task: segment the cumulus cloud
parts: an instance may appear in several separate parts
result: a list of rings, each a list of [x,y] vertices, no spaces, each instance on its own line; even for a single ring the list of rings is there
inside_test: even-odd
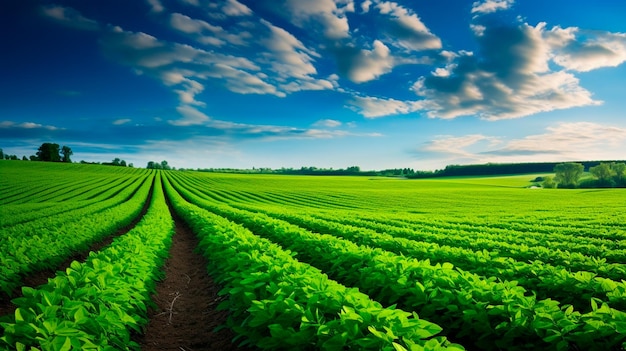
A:
[[[469,52],[459,53],[445,69],[429,76],[418,78],[412,89],[420,96],[426,99],[425,106],[429,107],[428,116],[442,118],[454,118],[467,115],[474,115],[490,120],[517,118],[543,112],[574,107],[600,104],[601,102],[593,99],[591,93],[579,85],[579,81],[573,74],[563,71],[550,71],[549,62],[552,56],[551,45],[544,37],[546,24],[541,23],[534,27],[527,24],[519,24],[515,26],[485,23],[485,28],[477,37],[480,47],[480,58]]]
[[[361,3],[361,7],[362,13],[368,13],[370,9],[371,4],[372,6],[372,1],[370,0],[366,0]]]
[[[389,73],[393,68],[396,63],[395,58],[391,55],[390,50],[383,42],[375,39],[371,49],[361,49],[351,46],[342,47],[335,50],[339,72],[355,83],[361,83],[373,80],[384,74]]]
[[[98,22],[94,20],[85,17],[73,8],[56,5],[45,5],[41,9],[43,15],[52,19],[63,25],[74,28],[84,30],[97,30],[101,27]]]
[[[269,52],[266,58],[269,62],[273,70],[283,77],[309,79],[311,75],[316,74],[317,71],[313,64],[313,57],[321,56],[313,50],[309,49],[299,40],[294,36],[285,30],[266,21],[261,22],[270,30],[270,35],[261,42],[267,47]]]
[[[472,5],[471,13],[486,14],[508,9],[514,4],[514,0],[486,0],[482,1],[475,1]]]
[[[326,39],[332,40],[336,40],[349,37],[349,24],[345,12],[354,12],[354,6],[352,1],[343,1],[323,0],[313,1],[285,0],[282,2],[287,12],[287,16],[291,22],[297,26],[308,29],[312,29],[320,31]],[[273,5],[276,9],[279,6]]]
[[[403,48],[411,50],[440,49],[442,46],[441,40],[431,32],[414,12],[395,2],[387,1],[381,1],[376,4],[376,7],[380,13],[387,16],[387,20],[383,22],[381,27],[392,41]]]
[[[248,16],[252,14],[252,10],[245,5],[241,3],[236,0],[226,0],[225,4],[222,7],[222,11],[228,16]]]
[[[148,75],[161,80],[166,86],[171,86],[183,104],[204,105],[204,102],[197,100],[196,96],[204,90],[203,80],[214,79],[232,92],[244,94],[271,94],[279,96],[285,96],[284,92],[279,92],[275,86],[265,81],[266,76],[260,73],[261,68],[249,59],[200,49],[187,45],[162,41],[146,33],[125,31],[119,27],[115,27],[106,34],[101,42],[106,55],[117,62],[131,66],[139,73]]]
[[[174,13],[170,15],[170,23],[171,27],[181,32],[189,34],[197,41],[202,44],[221,47],[228,43],[233,45],[242,46],[248,45],[248,41],[252,38],[252,34],[246,30],[242,30],[235,33],[227,31],[222,27],[218,25],[214,25],[202,20],[194,19],[188,16],[178,13]]]
[[[146,0],[151,9],[151,12],[158,13],[160,13],[164,11],[165,9],[160,0]]]
[[[563,28],[556,26],[544,34],[554,53],[553,59],[555,63],[569,70],[584,72],[604,67],[615,67],[626,61],[626,33],[613,33],[600,31],[584,30],[574,27]]]

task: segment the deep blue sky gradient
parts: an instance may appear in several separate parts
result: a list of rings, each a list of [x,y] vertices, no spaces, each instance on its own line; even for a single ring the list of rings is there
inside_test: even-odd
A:
[[[455,163],[554,161],[625,158],[626,56],[626,2],[605,0],[595,2],[494,0],[468,1],[447,0],[399,1],[326,0],[313,3],[293,0],[269,1],[140,0],[134,1],[24,0],[0,4],[0,146],[5,153],[29,156],[45,141],[71,146],[76,161],[110,161],[117,156],[142,167],[149,161],[168,160],[172,166],[189,168],[318,167],[377,169],[392,168],[436,169]]]

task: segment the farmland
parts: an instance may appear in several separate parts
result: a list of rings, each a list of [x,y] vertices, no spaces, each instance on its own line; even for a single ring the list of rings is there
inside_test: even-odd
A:
[[[185,284],[205,279],[209,285],[191,302],[216,318],[201,323],[225,324],[228,334],[220,334],[230,348],[358,350],[569,350],[620,350],[626,343],[626,202],[623,190],[529,189],[534,176],[468,177],[412,180],[390,178],[248,175],[150,170],[90,165],[0,161],[0,295],[2,302],[0,349],[47,350],[94,349],[151,349],[144,337],[157,318],[164,318],[161,329],[174,320],[191,319],[191,311],[174,310],[192,289],[179,288],[178,295],[161,297],[160,287],[170,274],[188,275]],[[191,247],[202,260],[194,261],[202,276],[170,271],[174,264],[167,262],[184,230],[196,239]],[[44,274],[45,280],[32,285],[33,276]],[[210,340],[205,340],[194,349],[209,349]]]

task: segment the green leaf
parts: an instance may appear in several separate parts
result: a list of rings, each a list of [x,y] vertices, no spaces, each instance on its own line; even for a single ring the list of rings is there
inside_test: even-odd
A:
[[[395,350],[398,351],[409,351],[406,348],[399,344],[395,342],[392,342],[392,344]]]

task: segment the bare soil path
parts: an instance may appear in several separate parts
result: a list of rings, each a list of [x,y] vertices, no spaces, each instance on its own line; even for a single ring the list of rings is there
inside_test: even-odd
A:
[[[188,227],[179,218],[175,217],[175,232],[169,258],[164,268],[166,278],[157,285],[157,293],[153,299],[158,307],[155,311],[151,311],[149,316],[150,320],[145,330],[145,334],[138,341],[142,347],[142,351],[165,350],[188,351],[211,350],[243,350],[231,342],[235,335],[231,330],[224,328],[215,333],[214,328],[225,323],[228,315],[226,311],[216,311],[217,306],[224,299],[217,295],[220,289],[212,280],[206,271],[207,263],[206,259],[194,250],[198,244],[198,240]]]

